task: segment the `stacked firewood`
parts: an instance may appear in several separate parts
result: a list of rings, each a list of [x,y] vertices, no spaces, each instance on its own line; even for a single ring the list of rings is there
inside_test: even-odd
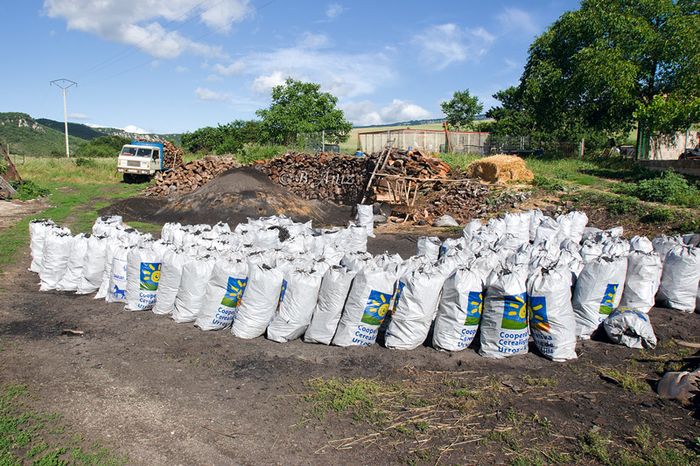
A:
[[[314,154],[290,152],[280,157],[259,163],[256,167],[268,176],[275,184],[279,184],[303,199],[329,200],[341,204],[349,205],[356,204],[362,198],[373,169],[376,157],[359,157],[327,153]]]
[[[175,193],[180,194],[190,192],[200,187],[227,170],[242,166],[235,159],[228,157],[219,157],[209,156],[177,167],[170,171],[156,174],[155,179],[155,184],[146,189],[145,195],[150,196],[161,197],[170,195]]]
[[[182,148],[176,146],[171,142],[166,140],[163,144],[164,146],[164,166],[168,168],[172,168],[179,167],[184,163],[182,158],[183,152]]]
[[[449,178],[451,171],[450,166],[446,163],[438,158],[423,154],[417,149],[411,151],[399,150],[395,149],[391,151],[387,160],[380,168],[381,173],[419,178],[424,179],[442,179]]]
[[[487,212],[490,206],[488,200],[490,192],[489,188],[475,181],[464,180],[460,182],[450,182],[442,183],[431,193],[426,196],[423,202],[416,206],[413,212],[413,220],[420,223],[432,224],[435,219],[446,214],[450,215],[462,224]]]

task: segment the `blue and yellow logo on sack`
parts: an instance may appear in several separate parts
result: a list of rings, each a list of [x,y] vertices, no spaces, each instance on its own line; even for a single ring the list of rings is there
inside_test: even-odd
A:
[[[530,315],[530,324],[532,328],[546,332],[550,332],[550,325],[548,321],[547,313],[546,298],[543,296],[528,296],[528,304]]]
[[[613,306],[615,298],[618,288],[619,284],[608,284],[604,295],[599,308],[599,314],[606,315],[610,315],[613,310]]]
[[[394,295],[394,301],[392,309],[392,315],[396,312],[400,298],[401,298],[403,290],[405,286],[405,282],[399,281]]]
[[[156,291],[157,290],[160,278],[161,267],[161,263],[155,263],[141,262],[140,267],[140,290]]]
[[[505,329],[520,330],[527,328],[527,310],[526,301],[527,297],[526,293],[521,293],[516,295],[508,295],[504,297],[504,304],[503,317],[501,327]]]
[[[478,291],[470,291],[468,295],[467,312],[465,321],[464,325],[477,325],[479,324],[483,308],[483,296],[482,292]]]
[[[233,308],[239,306],[247,283],[247,278],[228,277],[227,289],[225,294],[221,302],[221,305]]]
[[[388,293],[383,293],[376,290],[371,290],[360,322],[370,325],[381,325],[389,309],[391,297],[392,295]]]

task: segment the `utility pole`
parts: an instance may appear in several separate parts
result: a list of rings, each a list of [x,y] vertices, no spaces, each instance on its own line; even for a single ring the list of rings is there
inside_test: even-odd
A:
[[[50,81],[50,85],[54,85],[62,89],[63,95],[64,118],[65,140],[66,154],[67,158],[70,158],[69,141],[68,131],[67,112],[67,89],[73,86],[77,86],[77,82],[68,79],[63,78],[59,79]]]

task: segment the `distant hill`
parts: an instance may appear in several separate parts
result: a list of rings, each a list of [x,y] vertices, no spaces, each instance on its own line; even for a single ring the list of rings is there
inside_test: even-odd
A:
[[[11,112],[7,113],[0,113],[0,141],[4,144],[10,144],[10,154],[48,156],[52,155],[59,156],[65,154],[65,142],[63,133],[39,123],[26,113]],[[69,140],[72,148],[76,149],[87,141],[70,135]]]
[[[373,128],[382,127],[405,126],[410,126],[412,127],[421,125],[425,125],[442,124],[445,120],[443,117],[438,119],[433,119],[413,120],[390,123],[373,125],[355,126],[353,128]],[[475,120],[477,121],[486,119],[485,113],[484,114],[476,115]]]
[[[39,156],[65,156],[64,123],[50,119],[42,118],[35,119],[26,113],[14,112],[0,112],[0,143],[9,143],[11,153],[20,155]],[[80,123],[68,122],[68,128],[71,153],[75,153],[79,147],[94,139],[104,136],[117,136],[132,139],[139,139],[151,141],[159,141],[170,140],[177,144],[180,144],[180,134],[144,134],[130,133],[118,128],[100,127],[93,127]]]
[[[105,134],[89,126],[78,123],[68,122],[68,131],[70,136],[74,136],[86,140],[91,140],[105,135]],[[39,124],[63,133],[64,131],[64,123],[58,121],[42,118],[40,118],[35,120]]]

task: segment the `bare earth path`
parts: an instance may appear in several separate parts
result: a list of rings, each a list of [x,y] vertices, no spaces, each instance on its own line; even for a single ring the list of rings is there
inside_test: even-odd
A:
[[[529,442],[574,451],[577,437],[596,425],[623,441],[642,423],[660,436],[680,442],[700,435],[698,420],[689,411],[672,402],[659,400],[649,387],[635,394],[600,378],[599,369],[609,367],[625,371],[632,367],[653,379],[655,362],[633,362],[640,352],[597,340],[579,344],[580,359],[568,364],[555,364],[535,354],[504,361],[484,360],[471,349],[458,354],[440,353],[426,346],[410,352],[395,352],[379,347],[347,349],[294,342],[282,345],[260,338],[249,341],[237,340],[227,332],[203,332],[188,324],[175,324],[171,319],[148,312],[124,312],[121,305],[58,292],[39,293],[36,275],[26,271],[27,253],[4,273],[0,294],[0,382],[28,384],[37,409],[60,412],[71,429],[122,454],[133,464],[350,464],[422,462],[478,463],[511,462],[514,452],[489,433],[508,422],[504,414],[516,408],[523,415],[522,430],[532,432]],[[341,413],[322,420],[309,417],[308,380],[318,377],[374,378],[381,384],[400,384],[408,390],[426,390],[438,398],[452,398],[457,382],[479,390],[496,380],[497,396],[487,403],[475,404],[467,414],[478,425],[472,429],[483,440],[446,449],[453,441],[448,430],[420,430],[407,436],[388,430],[375,441],[356,444],[351,449],[336,450],[330,441],[374,432],[375,426]],[[670,338],[691,339],[700,337],[700,315],[687,315],[667,310],[654,310],[652,319],[662,346],[654,355],[671,353]],[[552,424],[547,433],[534,428],[535,416]],[[82,338],[62,335],[63,328],[84,330]],[[427,447],[429,456],[415,456],[417,447]],[[555,380],[552,384],[531,384],[529,380]],[[422,445],[420,439],[432,432]]]

